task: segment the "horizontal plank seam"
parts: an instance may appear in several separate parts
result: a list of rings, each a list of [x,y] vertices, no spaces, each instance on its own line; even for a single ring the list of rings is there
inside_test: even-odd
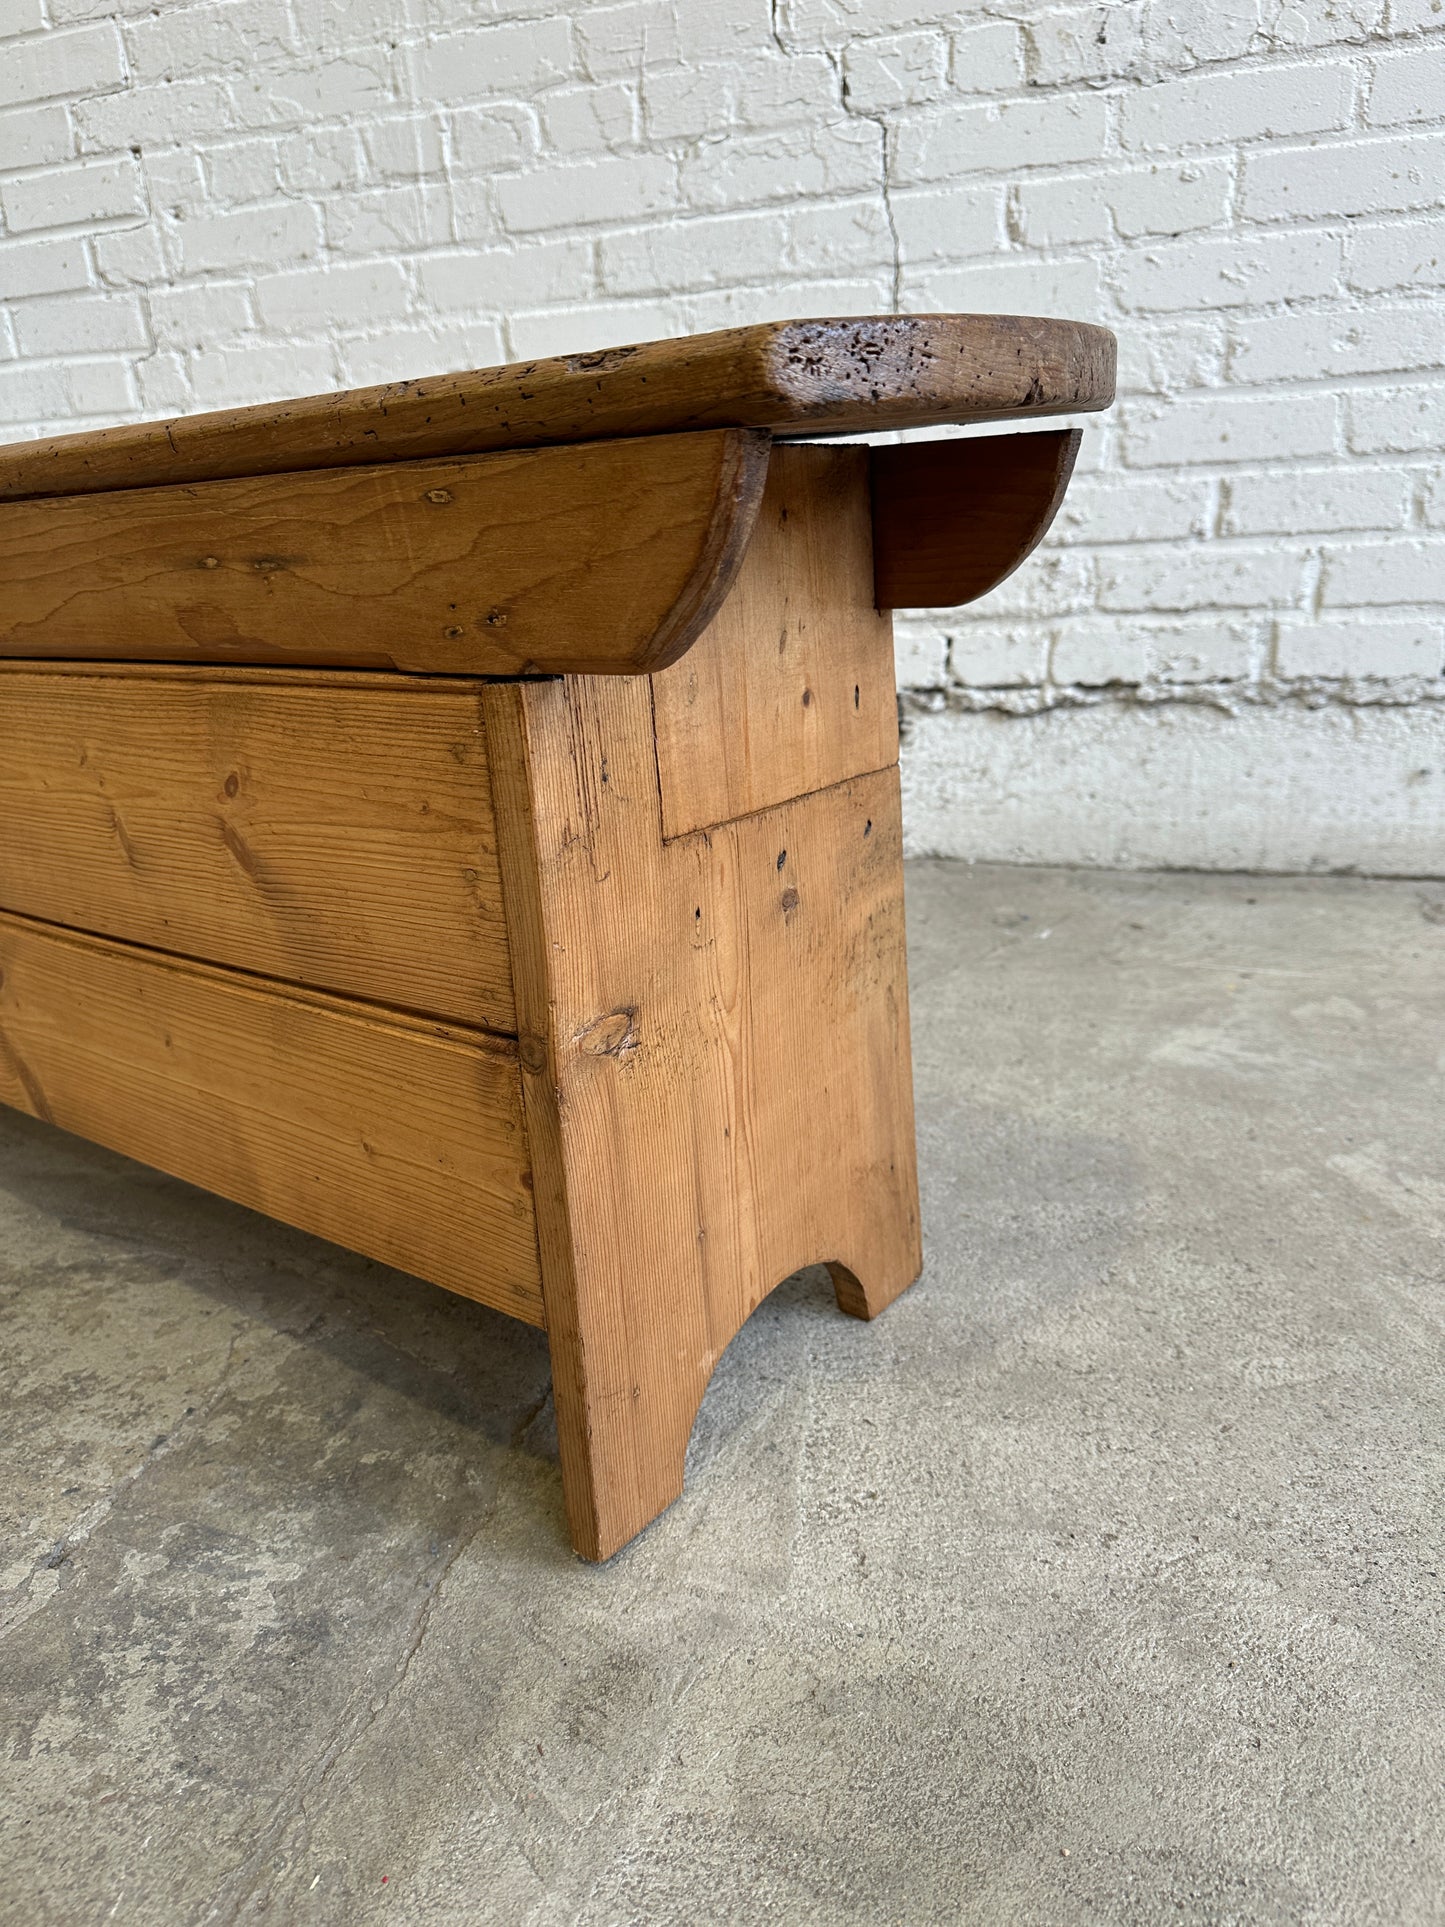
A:
[[[367,670],[342,666],[279,664],[247,664],[206,660],[174,662],[123,658],[52,658],[0,657],[0,673],[84,677],[94,680],[112,676],[141,677],[185,683],[203,682],[209,685],[253,686],[258,680],[288,686],[375,688],[378,693],[448,694],[475,695],[480,684],[493,681],[552,680],[556,677],[517,678],[458,675],[455,671]]]
[[[58,922],[0,905],[0,924],[10,922],[31,928],[41,934],[91,949],[115,947],[143,960],[205,976],[215,976],[230,985],[279,993],[292,1001],[357,1021],[375,1018],[438,1040],[474,1046],[496,1056],[516,1057],[516,1033],[474,1025],[433,1012],[393,1005],[203,958],[184,952],[170,951],[104,932]]]
[[[849,785],[898,768],[897,760],[888,764],[855,771],[830,783],[784,797],[732,817],[720,818],[710,823],[662,837],[664,844],[683,842],[690,837],[707,836],[716,830],[727,828],[793,805],[809,798],[841,790]]]

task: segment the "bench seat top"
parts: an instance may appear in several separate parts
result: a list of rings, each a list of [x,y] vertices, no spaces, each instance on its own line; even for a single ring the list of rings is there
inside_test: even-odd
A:
[[[1114,394],[1115,340],[1107,329],[1075,321],[1024,316],[953,314],[786,321],[184,417],[70,434],[0,448],[0,501],[716,428],[762,428],[782,437],[833,435],[1072,413],[1108,408]]]

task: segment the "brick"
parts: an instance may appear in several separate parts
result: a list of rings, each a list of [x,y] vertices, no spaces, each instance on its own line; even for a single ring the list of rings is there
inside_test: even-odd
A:
[[[892,272],[813,281],[779,278],[754,287],[740,287],[678,295],[668,311],[675,316],[671,331],[687,333],[755,324],[784,314],[805,318],[872,313],[889,306]]]
[[[1011,616],[1046,619],[1087,608],[1094,600],[1094,571],[1092,558],[1084,551],[1047,545],[1034,553],[1028,564],[978,601],[979,612],[988,617]]]
[[[424,374],[497,366],[510,359],[497,318],[479,318],[439,328],[434,322],[412,326],[388,325],[380,334],[340,341],[338,348],[340,381],[351,387],[411,378]]]
[[[1094,617],[1068,618],[1062,624],[1051,652],[1050,679],[1061,686],[1103,687],[1112,684],[1173,683],[1184,684],[1245,679],[1256,670],[1255,625],[1214,614],[1171,622],[1144,622],[1127,625]]]
[[[618,147],[634,144],[640,113],[639,89],[634,85],[615,83],[606,85],[569,88],[547,94],[541,102],[542,125],[548,146],[556,153],[568,156],[608,154]]]
[[[1347,255],[1346,278],[1350,287],[1369,293],[1445,286],[1445,236],[1438,221],[1404,226],[1357,230],[1350,238]]]
[[[1133,75],[1138,70],[1142,56],[1145,9],[1141,0],[1114,0],[1114,4],[1100,4],[1096,3],[1044,13],[1028,23],[1025,30],[1028,47],[1028,77],[1032,86],[1053,86],[1076,82],[1099,84]]]
[[[1002,248],[1004,240],[1004,189],[993,183],[974,181],[958,187],[940,189],[894,189],[889,199],[903,260],[911,265],[965,259],[971,256],[989,255]]]
[[[1321,587],[1321,601],[1327,607],[1438,603],[1445,574],[1445,539],[1428,538],[1409,540],[1393,537],[1386,540],[1339,546],[1326,552]]]
[[[1097,260],[1045,261],[1034,259],[1006,259],[985,264],[912,270],[905,267],[905,307],[914,312],[943,311],[1051,314],[1086,320],[1106,319]]]
[[[1433,30],[1445,25],[1445,0],[1388,0],[1387,17],[1387,30],[1392,34],[1402,34]]]
[[[1130,239],[1146,235],[1171,235],[1222,224],[1227,219],[1233,178],[1232,164],[1221,160],[1162,164],[1121,173],[1089,173],[1020,182],[1015,191],[1022,233],[1030,245],[1042,247],[1111,240],[1116,233]]]
[[[223,82],[197,79],[74,101],[71,111],[81,152],[114,152],[134,145],[149,149],[164,148],[182,140],[206,144],[232,126],[230,94]]]
[[[1092,160],[1104,152],[1107,133],[1107,108],[1102,98],[1063,95],[1052,99],[972,105],[901,122],[897,130],[896,178],[903,183],[949,180],[960,173],[986,171],[997,173],[1025,167]]]
[[[1242,203],[1246,216],[1258,220],[1327,218],[1438,206],[1445,198],[1445,135],[1431,134],[1258,154],[1246,159]]]
[[[92,277],[84,240],[76,235],[61,238],[23,241],[0,241],[0,289],[7,300],[82,290],[90,285]]]
[[[1384,56],[1374,61],[1365,118],[1371,126],[1391,126],[1422,121],[1437,121],[1445,117],[1445,45],[1438,44]]]
[[[63,418],[69,413],[70,391],[63,368],[58,366],[37,367],[24,364],[0,366],[0,421],[9,424],[35,423],[37,432],[43,432],[47,418]]]
[[[135,365],[140,409],[149,416],[164,416],[193,412],[196,404],[185,357],[174,349],[153,353]]]
[[[41,357],[125,351],[150,347],[150,336],[138,298],[107,292],[82,295],[67,293],[16,302],[12,316],[20,354]]]
[[[0,169],[18,169],[42,166],[69,158],[75,149],[69,117],[64,107],[57,104],[0,113]]]
[[[106,360],[73,361],[67,365],[66,377],[70,398],[70,413],[81,416],[99,416],[111,418],[129,413],[135,408],[137,397],[132,371],[128,363],[114,359]]]
[[[946,680],[954,685],[994,689],[1027,687],[1044,681],[1055,631],[1042,623],[990,621],[967,612],[958,612],[952,619],[952,633],[932,631],[946,645],[945,675],[927,674],[916,681],[904,681],[904,687],[937,687]],[[899,670],[912,666],[899,655]],[[925,658],[925,672],[934,666]]]
[[[108,286],[131,286],[152,290],[168,277],[169,267],[160,232],[155,225],[99,233],[89,238],[99,280]]]
[[[1226,336],[1222,317],[1170,317],[1167,321],[1134,320],[1120,332],[1118,356],[1118,384],[1120,393],[1171,395],[1190,389],[1211,389],[1223,385],[1226,356]]]
[[[215,269],[247,268],[254,264],[309,259],[320,250],[320,224],[314,208],[295,202],[278,202],[271,206],[186,220],[180,232],[180,252],[185,271],[192,273]]]
[[[1174,549],[1156,546],[1136,550],[1106,549],[1099,559],[1099,605],[1103,610],[1188,613],[1211,608],[1235,609],[1288,608],[1298,602],[1304,582],[1304,552],[1294,553],[1280,544],[1264,548],[1247,548],[1215,542]]]
[[[1439,676],[1445,666],[1445,629],[1440,620],[1383,620],[1369,613],[1337,618],[1278,622],[1275,627],[1274,668],[1281,678],[1353,679]]]
[[[518,234],[603,222],[621,222],[676,205],[677,195],[674,164],[662,156],[638,155],[543,168],[536,172],[501,178],[494,188],[505,226]]]
[[[1290,534],[1297,531],[1332,532],[1405,527],[1410,513],[1411,479],[1405,471],[1393,468],[1367,468],[1351,463],[1331,469],[1301,468],[1234,476],[1226,480],[1221,526],[1228,535]]]
[[[1333,394],[1220,395],[1133,406],[1123,413],[1121,438],[1125,461],[1140,467],[1227,463],[1314,456],[1332,453],[1336,443],[1337,402]]]
[[[952,34],[949,74],[952,87],[962,94],[987,94],[1013,91],[1023,83],[1023,44],[1019,28],[1011,22],[1000,21],[960,28]]]
[[[449,118],[450,143],[455,166],[466,172],[491,172],[525,166],[536,158],[541,148],[540,126],[534,109],[510,103],[483,108],[457,110]]]
[[[580,314],[573,309],[515,314],[509,319],[510,357],[525,359],[612,347],[683,332],[676,309],[665,303],[635,303],[611,305],[594,302]]]
[[[161,349],[198,349],[211,342],[247,332],[254,326],[255,318],[249,283],[204,282],[178,288],[154,288],[148,301],[153,336]]]
[[[1348,407],[1350,448],[1360,453],[1405,453],[1415,451],[1438,452],[1445,443],[1445,384],[1418,383],[1407,387],[1365,390],[1350,396]]]
[[[345,263],[259,277],[255,284],[255,299],[263,326],[279,333],[312,332],[329,328],[372,326],[404,316],[411,302],[406,276],[395,260],[362,263]]]
[[[7,0],[5,11],[0,16],[0,40],[41,32],[48,24],[42,0]]]
[[[737,281],[764,281],[776,274],[788,252],[787,215],[780,211],[683,222],[672,220],[648,228],[604,237],[599,246],[601,284],[610,295],[661,295],[673,289],[706,288]]]
[[[198,408],[238,405],[253,401],[267,401],[332,389],[337,386],[335,350],[327,343],[259,342],[206,347],[190,358],[189,369]]]
[[[782,129],[762,135],[746,136],[684,156],[680,169],[680,186],[685,201],[696,208],[717,209],[784,200],[799,200],[827,194],[855,194],[879,187],[882,164],[879,130],[869,122],[849,122],[829,126]]]
[[[1210,533],[1214,517],[1214,485],[1197,476],[1167,477],[1149,474],[1099,475],[1076,478],[1067,492],[1055,523],[1061,539],[1077,539],[1093,544],[1147,541],[1176,541]]]
[[[1208,6],[1200,6],[1196,0],[1161,0],[1149,10],[1146,45],[1149,58],[1163,68],[1177,70],[1208,62],[1241,58],[1255,51],[1263,22],[1261,0],[1211,0]]]
[[[801,274],[833,274],[862,268],[887,269],[891,274],[893,247],[887,212],[877,197],[823,206],[802,206],[787,215],[786,265]]]
[[[331,249],[352,255],[410,253],[427,246],[443,244],[452,240],[450,208],[444,187],[421,182],[415,185],[382,188],[363,193],[330,195],[324,202],[326,240]],[[455,197],[459,205],[466,183],[462,183]]]
[[[421,97],[445,103],[470,104],[487,95],[530,97],[543,87],[568,77],[573,71],[571,28],[565,17],[555,17],[545,21],[482,26],[437,38],[417,50],[415,57],[416,86]]]
[[[393,84],[388,57],[377,50],[365,49],[302,66],[279,69],[260,77],[238,78],[229,84],[233,126],[241,130],[280,127],[304,129],[323,121],[394,109]]]
[[[668,0],[629,0],[623,5],[589,7],[580,13],[576,24],[580,66],[590,78],[600,79],[637,73],[649,67],[680,62],[682,57],[676,14]]]
[[[1428,526],[1445,528],[1445,472],[1436,464],[1426,476],[1424,492],[1424,519]]]
[[[835,70],[822,55],[784,56],[767,51],[731,61],[643,75],[644,122],[650,139],[694,139],[730,131],[802,125],[811,127],[840,118],[839,85]]]
[[[284,57],[294,52],[286,7],[281,0],[221,0],[220,4],[164,8],[134,22],[127,28],[126,41],[132,75],[140,83],[173,81],[188,76],[208,76],[220,71],[245,72],[277,56]]]
[[[1123,97],[1120,112],[1120,137],[1125,148],[1176,152],[1183,137],[1203,145],[1339,130],[1349,126],[1356,82],[1353,69],[1343,62],[1323,65],[1273,66],[1159,82]]]
[[[445,312],[488,310],[502,312],[589,300],[596,291],[593,243],[572,237],[557,240],[528,242],[511,249],[495,249],[424,258],[417,267],[420,301]]]
[[[88,224],[145,212],[145,196],[140,174],[133,157],[129,156],[78,162],[66,166],[13,176],[0,185],[0,203],[10,229],[20,231]]]
[[[207,152],[205,165],[208,200],[213,204],[241,204],[274,199],[282,192],[280,142],[275,136],[264,136],[212,147]]]
[[[928,618],[900,614],[894,618],[894,649],[895,675],[900,686],[914,689],[943,687],[947,679],[948,637]]]
[[[350,189],[369,180],[369,167],[356,130],[349,125],[284,135],[278,141],[280,181],[284,190],[295,195],[329,196],[343,189]]]
[[[0,108],[98,93],[125,84],[126,70],[120,34],[113,22],[105,21],[68,30],[54,30],[11,45],[0,62]]]
[[[719,5],[716,0],[673,0],[679,58],[688,64],[741,54],[771,38],[773,27],[771,0],[729,0],[727,5]]]
[[[384,180],[412,180],[419,177],[439,175],[444,171],[445,159],[441,124],[435,117],[423,115],[403,115],[375,121],[359,129],[366,163],[372,177]],[[520,111],[512,109],[503,125],[512,126]],[[490,156],[482,165],[499,165],[497,157]],[[455,132],[452,145],[456,152]],[[530,126],[532,117],[525,116]]]
[[[941,99],[948,90],[949,43],[940,32],[921,31],[855,42],[846,49],[843,62],[844,98],[849,110],[859,113],[887,113],[904,106],[925,104]]]
[[[1115,284],[1123,307],[1164,312],[1268,305],[1275,302],[1327,295],[1337,291],[1342,261],[1342,239],[1328,232],[1304,230],[1257,236],[1234,236],[1147,247],[1120,254],[1115,271]]]
[[[1340,312],[1252,316],[1234,322],[1229,359],[1230,376],[1237,381],[1249,383],[1401,371],[1445,364],[1445,313],[1435,307],[1400,307],[1361,312],[1351,307]]]

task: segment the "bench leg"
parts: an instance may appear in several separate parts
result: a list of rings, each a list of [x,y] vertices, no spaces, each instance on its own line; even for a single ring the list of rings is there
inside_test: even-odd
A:
[[[872,1317],[917,1276],[920,1260],[904,945],[898,769],[883,769],[689,835],[663,836],[650,690],[646,678],[564,678],[487,686],[487,724],[514,975],[565,1492],[573,1543],[585,1558],[606,1559],[678,1495],[692,1420],[717,1360],[763,1296],[805,1263],[828,1262],[843,1310]]]

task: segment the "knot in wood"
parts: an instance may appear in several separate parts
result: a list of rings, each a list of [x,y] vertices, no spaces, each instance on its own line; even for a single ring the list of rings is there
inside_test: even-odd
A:
[[[635,1025],[636,1007],[626,1007],[607,1014],[582,1027],[575,1035],[575,1041],[583,1052],[599,1056],[609,1056],[624,1060],[639,1047],[640,1041]]]

